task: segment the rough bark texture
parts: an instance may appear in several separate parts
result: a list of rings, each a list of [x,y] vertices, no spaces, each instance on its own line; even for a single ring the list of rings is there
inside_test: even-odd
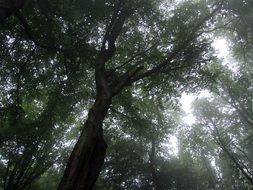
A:
[[[103,136],[103,122],[111,104],[111,99],[125,87],[130,78],[127,76],[123,83],[112,87],[110,81],[108,81],[106,76],[105,65],[115,54],[116,49],[115,44],[117,37],[119,36],[125,20],[129,14],[129,9],[120,1],[118,5],[116,6],[110,22],[105,33],[101,49],[97,56],[95,70],[96,92],[97,94],[95,102],[89,112],[88,117],[81,134],[68,161],[63,177],[58,187],[58,190],[92,190],[98,177],[104,161],[107,145]],[[136,73],[134,72],[131,76],[132,76]],[[105,45],[108,44],[108,47]]]
[[[0,0],[0,22],[4,21],[5,19],[13,14],[23,7],[26,1],[27,0]]]
[[[98,97],[92,108],[91,108],[89,112],[88,117],[78,141],[75,146],[73,151],[68,161],[66,169],[64,175],[58,188],[58,190],[89,190],[93,189],[93,187],[99,175],[99,173],[103,164],[106,152],[107,145],[103,137],[103,133],[102,124],[111,103],[110,99],[107,99],[103,97]]]

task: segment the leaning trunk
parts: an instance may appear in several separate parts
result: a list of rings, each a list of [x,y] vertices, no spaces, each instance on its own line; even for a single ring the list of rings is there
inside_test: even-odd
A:
[[[138,69],[132,73],[129,71],[124,74],[119,81],[108,81],[108,72],[106,72],[105,65],[115,54],[116,48],[115,44],[118,36],[120,35],[123,25],[130,12],[130,8],[123,3],[125,1],[119,1],[113,12],[112,18],[103,38],[101,49],[97,56],[95,64],[95,71],[96,91],[97,95],[96,100],[92,108],[90,109],[87,120],[80,136],[69,159],[62,179],[57,190],[92,190],[98,177],[104,161],[107,145],[103,136],[103,122],[110,106],[112,97],[118,93],[128,84],[130,79],[137,73]]]
[[[89,110],[88,117],[80,136],[71,154],[69,159],[62,179],[58,187],[58,190],[92,190],[98,177],[103,164],[106,152],[107,145],[104,139],[103,134],[103,127],[102,129],[103,122],[108,110],[111,103],[110,99],[102,97],[97,97],[93,107]]]
[[[239,163],[236,159],[229,151],[226,147],[222,145],[223,146],[222,148],[223,150],[227,155],[233,162],[237,168],[241,171],[245,178],[249,181],[252,186],[253,186],[253,179],[245,170]]]
[[[229,150],[226,146],[224,142],[223,142],[218,130],[217,126],[212,122],[213,125],[216,132],[217,137],[213,137],[215,138],[217,143],[219,144],[222,149],[235,165],[242,173],[247,180],[249,181],[252,186],[253,186],[253,180],[252,175],[249,175],[248,172],[246,172],[244,167],[242,166],[241,165],[231,152]]]

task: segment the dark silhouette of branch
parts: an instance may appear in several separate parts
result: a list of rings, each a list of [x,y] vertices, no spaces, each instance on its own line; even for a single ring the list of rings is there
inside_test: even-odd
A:
[[[115,81],[115,83],[113,83],[112,88],[112,96],[114,96],[120,92],[124,87],[131,84],[130,82],[133,77],[137,75],[137,73],[141,71],[143,68],[143,66],[141,66],[136,68],[135,67],[134,71],[130,72],[132,71],[128,71],[123,75],[121,76],[119,80]]]
[[[156,73],[160,72],[162,68],[163,68],[169,65],[173,59],[175,59],[182,51],[186,49],[191,42],[197,38],[195,37],[197,37],[203,33],[197,34],[197,32],[201,27],[204,23],[214,16],[221,8],[221,4],[219,4],[210,14],[206,16],[197,24],[183,43],[182,43],[172,51],[166,59],[156,66],[149,70],[136,76],[137,77],[133,78],[131,82],[134,82],[138,80],[149,76]]]
[[[110,90],[108,82],[106,78],[105,67],[106,62],[112,58],[115,54],[116,50],[115,43],[117,39],[120,34],[123,27],[125,21],[131,13],[131,9],[121,1],[119,1],[114,10],[110,23],[105,32],[101,49],[97,57],[95,71],[95,75],[97,94],[101,94],[101,92],[109,98],[112,96]]]
[[[35,46],[41,47],[41,48],[49,50],[54,51],[66,52],[67,50],[60,47],[58,47],[51,45],[47,45],[40,42],[36,39],[32,33],[32,30],[29,25],[25,18],[21,15],[19,11],[18,11],[14,13],[16,14],[15,15],[18,19],[23,27],[28,38],[30,40],[35,44]]]
[[[110,72],[113,72],[120,69],[126,65],[134,60],[135,58],[140,57],[143,55],[144,55],[158,44],[156,42],[155,44],[148,48],[142,51],[137,53],[123,63],[117,67],[116,67]]]
[[[253,178],[251,174],[252,173],[248,173],[249,170],[248,169],[244,164],[241,165],[240,163],[227,147],[224,142],[215,123],[211,120],[210,120],[214,128],[215,129],[211,129],[211,128],[212,127],[208,126],[211,131],[212,136],[214,137],[215,141],[226,154],[229,158],[242,173],[249,182],[253,185]]]

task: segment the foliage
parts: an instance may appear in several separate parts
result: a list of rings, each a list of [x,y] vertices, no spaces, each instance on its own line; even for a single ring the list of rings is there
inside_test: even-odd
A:
[[[251,187],[253,154],[252,147],[253,106],[252,97],[252,18],[252,1],[248,0],[241,1],[233,0],[174,1],[140,0],[133,1],[103,0],[71,1],[67,0],[20,1],[21,5],[11,5],[17,1],[10,2],[4,1],[0,2],[0,16],[1,22],[0,47],[0,184],[3,189],[56,189],[64,171],[70,152],[79,135],[78,147],[83,141],[83,137],[105,138],[108,145],[107,156],[96,186],[97,189],[246,189]],[[179,111],[179,98],[183,92],[196,92],[207,87],[216,94],[209,99],[201,99],[195,102],[194,106],[197,122],[191,126],[180,124]],[[218,36],[226,37],[230,42],[236,72],[227,68],[218,59],[212,46],[213,39]],[[170,136],[178,136],[179,155],[171,155],[165,147]],[[93,139],[95,149],[87,150],[93,144],[86,144],[83,149],[88,158],[94,158],[99,143]],[[95,131],[102,131],[101,134],[89,133],[89,123]],[[85,166],[94,162],[88,161],[79,165]],[[96,108],[105,102],[104,106]]]

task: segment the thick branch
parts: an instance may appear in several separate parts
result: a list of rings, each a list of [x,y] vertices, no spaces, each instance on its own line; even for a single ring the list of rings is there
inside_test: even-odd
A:
[[[105,34],[102,46],[99,54],[97,58],[95,72],[96,83],[97,91],[97,95],[101,95],[102,94],[110,98],[111,96],[110,88],[109,87],[108,82],[106,79],[105,67],[105,63],[112,58],[115,54],[116,49],[115,44],[116,41],[121,32],[122,29],[125,21],[129,15],[130,11],[129,7],[124,7],[124,4],[120,1],[118,5],[115,9],[113,15],[113,16]]]
[[[124,23],[126,19],[130,14],[131,10],[125,4],[124,6],[124,2],[120,1],[119,2],[115,8],[114,12],[111,19],[110,23],[106,30],[105,36],[104,36],[101,50],[105,55],[105,62],[112,58],[114,55],[116,50],[115,43],[122,30]]]
[[[137,67],[134,71],[130,72],[131,71],[126,72],[119,80],[115,81],[112,85],[112,96],[114,96],[120,92],[124,87],[130,84],[131,84],[131,79],[135,77],[133,76],[136,76],[138,72],[142,70],[143,68],[143,66],[139,66],[141,67]]]
[[[142,51],[135,54],[123,63],[117,67],[116,67],[110,72],[114,73],[113,72],[120,69],[126,65],[134,60],[138,57],[140,57],[144,55],[153,48],[156,47],[154,46],[158,44],[157,43],[148,48]]]

